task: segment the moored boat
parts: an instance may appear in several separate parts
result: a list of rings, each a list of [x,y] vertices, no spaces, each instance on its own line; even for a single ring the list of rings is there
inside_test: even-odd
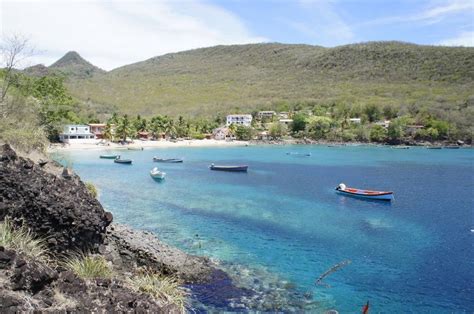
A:
[[[159,171],[157,167],[155,167],[150,171],[150,175],[153,179],[162,180],[165,178],[166,174],[165,172]]]
[[[108,154],[103,154],[105,155],[100,155],[100,158],[103,159],[115,159],[120,155]]]
[[[443,148],[440,146],[428,146],[427,149],[438,149],[438,150]]]
[[[153,156],[153,161],[155,162],[172,163],[182,163],[183,161],[183,159],[175,158],[160,158],[155,156],[154,158]]]
[[[343,195],[361,198],[367,199],[380,200],[390,201],[393,200],[393,192],[389,191],[382,191],[366,190],[354,188],[346,187],[346,185],[342,183],[336,187],[336,192]]]
[[[460,147],[459,146],[451,145],[449,146],[445,146],[442,148],[447,149],[459,149]]]
[[[127,147],[127,150],[144,150],[144,148],[142,147]]]
[[[132,164],[132,160],[130,159],[121,159],[120,155],[118,155],[114,160],[115,163],[124,164]]]
[[[247,172],[248,168],[248,166],[246,165],[219,165],[211,164],[209,168],[210,168],[210,170],[224,171],[233,172]]]
[[[393,149],[410,149],[410,147],[408,146],[392,146]]]
[[[297,156],[310,157],[311,155],[311,153],[307,153],[293,152],[287,152],[287,155]]]

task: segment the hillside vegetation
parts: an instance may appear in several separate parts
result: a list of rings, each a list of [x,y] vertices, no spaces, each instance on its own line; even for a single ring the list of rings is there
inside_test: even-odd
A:
[[[329,48],[305,45],[269,44],[258,44],[211,47],[164,55],[116,69],[105,74],[85,79],[71,78],[67,84],[72,94],[81,99],[100,105],[115,106],[120,112],[150,116],[157,114],[196,116],[211,116],[239,111],[248,112],[259,109],[284,109],[299,104],[311,105],[343,103],[350,105],[368,105],[423,108],[446,109],[465,104],[474,93],[474,49],[417,45],[395,42],[373,42]]]

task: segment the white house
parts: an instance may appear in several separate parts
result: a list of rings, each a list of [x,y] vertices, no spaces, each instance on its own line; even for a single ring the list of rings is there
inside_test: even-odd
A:
[[[276,114],[276,112],[274,111],[259,111],[257,114],[258,118],[261,119],[272,119]]]
[[[251,126],[252,119],[252,115],[248,114],[235,114],[231,115],[227,115],[226,124],[228,126],[230,126],[232,124],[241,125],[249,127]]]
[[[361,118],[350,118],[349,120],[351,123],[360,124],[361,122]]]
[[[79,144],[86,143],[94,144],[97,142],[95,134],[91,133],[90,126],[86,125],[65,125],[63,131],[59,136],[61,142],[71,144],[75,144],[75,143]]]

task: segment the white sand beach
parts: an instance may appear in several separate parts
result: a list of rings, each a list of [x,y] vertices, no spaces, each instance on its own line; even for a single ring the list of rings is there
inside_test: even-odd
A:
[[[85,144],[67,144],[61,143],[51,144],[48,148],[48,152],[70,150],[93,150],[116,149],[124,149],[133,148],[137,149],[144,148],[159,148],[182,147],[212,147],[235,146],[247,146],[250,144],[245,141],[231,141],[208,139],[198,140],[194,139],[192,140],[181,140],[173,141],[163,140],[153,141],[149,140],[145,141],[139,140],[135,140],[131,143],[124,145],[118,143],[108,142],[103,142],[95,144],[91,143]]]

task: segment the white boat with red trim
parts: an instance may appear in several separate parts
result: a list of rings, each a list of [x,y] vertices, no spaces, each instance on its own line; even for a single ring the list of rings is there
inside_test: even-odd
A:
[[[394,199],[393,192],[391,191],[382,191],[366,190],[354,188],[347,187],[343,182],[336,187],[336,192],[343,195],[366,199],[381,200],[390,201]]]

